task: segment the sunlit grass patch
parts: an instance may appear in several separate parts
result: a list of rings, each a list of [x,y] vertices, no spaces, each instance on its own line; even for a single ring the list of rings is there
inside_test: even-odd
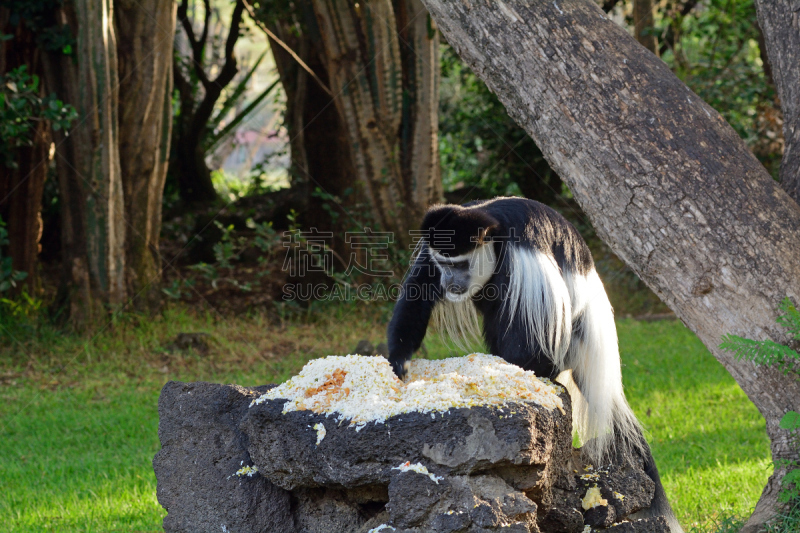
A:
[[[41,392],[30,388],[17,389],[4,397],[4,404],[22,408],[18,413],[5,413],[2,420],[0,443],[0,483],[3,487],[0,503],[4,531],[158,531],[163,513],[155,498],[155,480],[150,463],[158,447],[156,434],[158,419],[153,403],[157,396],[154,387],[144,393],[126,384],[121,390],[101,392],[91,387]]]
[[[679,520],[686,526],[694,524],[705,528],[722,516],[748,516],[772,471],[764,420],[724,367],[709,353],[695,335],[679,321],[666,321],[649,323],[624,320],[618,323],[625,390],[630,403],[646,430],[668,495]]]
[[[159,446],[157,435],[157,401],[160,388],[169,380],[238,383],[247,386],[283,381],[296,374],[310,358],[349,353],[362,338],[377,343],[384,339],[389,310],[382,306],[341,305],[322,307],[282,321],[260,313],[232,318],[174,307],[155,318],[128,317],[91,340],[47,330],[0,348],[0,445],[0,513],[6,531],[159,531],[165,512],[157,502],[151,461]],[[730,516],[748,515],[771,471],[764,421],[727,372],[680,321],[649,322],[618,321],[626,394],[648,433],[665,486],[681,522],[688,528],[695,523],[702,532]],[[180,332],[201,332],[210,335],[210,353],[170,351],[169,345]],[[422,357],[440,358],[465,352],[429,334]]]

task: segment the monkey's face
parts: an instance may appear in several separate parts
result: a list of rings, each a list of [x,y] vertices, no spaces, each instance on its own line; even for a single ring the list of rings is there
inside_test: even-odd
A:
[[[496,265],[496,255],[490,242],[482,245],[467,253],[455,256],[445,255],[431,249],[434,262],[441,274],[441,282],[447,299],[454,302],[461,301],[476,295],[490,279],[494,273]]]

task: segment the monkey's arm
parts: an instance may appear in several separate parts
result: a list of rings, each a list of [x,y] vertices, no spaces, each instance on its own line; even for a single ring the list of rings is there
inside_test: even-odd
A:
[[[402,292],[394,308],[393,316],[388,327],[389,360],[396,375],[402,379],[406,372],[405,364],[412,358],[413,353],[419,349],[424,338],[431,315],[436,302],[440,300],[442,296],[440,273],[430,257],[429,249],[425,246],[414,263],[410,274],[404,283]]]

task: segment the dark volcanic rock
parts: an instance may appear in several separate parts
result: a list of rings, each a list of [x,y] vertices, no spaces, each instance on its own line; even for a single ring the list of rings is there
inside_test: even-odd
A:
[[[389,500],[387,507],[392,523],[401,528],[407,528],[419,526],[428,515],[432,507],[442,501],[443,497],[450,489],[450,483],[445,481],[437,482],[415,472],[397,472],[392,478],[388,486]]]
[[[353,487],[366,484],[388,484],[393,468],[407,462],[424,464],[433,473],[439,475],[464,475],[494,467],[539,465],[544,468],[553,463],[551,456],[571,449],[571,428],[568,411],[562,414],[556,409],[551,411],[534,404],[514,404],[504,408],[476,407],[468,409],[454,409],[445,414],[408,413],[392,417],[382,424],[370,423],[358,431],[347,423],[338,423],[335,419],[303,410],[281,414],[285,400],[268,400],[250,408],[240,428],[250,437],[249,452],[265,476],[278,485],[288,490],[303,486]],[[318,446],[314,425],[323,423],[327,434]]]
[[[645,473],[642,469],[643,464],[639,461],[635,466],[629,462],[607,465],[589,470],[580,470],[577,479],[581,494],[585,494],[587,489],[597,484],[603,498],[607,500],[609,505],[614,507],[616,517],[624,517],[640,510],[648,508],[654,496],[655,484]]]
[[[553,533],[581,533],[584,529],[584,519],[581,504],[581,497],[575,492],[565,490],[555,487],[552,491],[552,498],[548,504],[538,516],[538,524],[539,528],[542,532]]]
[[[260,475],[238,477],[234,473],[244,465],[253,465],[246,448],[246,436],[239,432],[238,425],[253,398],[266,391],[268,387],[253,389],[204,383],[189,383],[169,382],[163,387],[159,400],[159,437],[162,447],[153,460],[157,481],[157,498],[168,513],[162,525],[167,533],[254,532],[295,533],[289,493],[277,487]]]
[[[603,531],[610,533],[670,533],[665,517],[652,517],[649,518],[621,523],[613,526]]]
[[[587,510],[584,514],[584,524],[594,527],[608,527],[615,523],[616,513],[614,507],[609,505],[598,505]]]
[[[308,411],[282,414],[284,400],[267,401],[251,407],[251,402],[270,387],[256,389],[200,383],[169,383],[164,387],[159,402],[161,451],[154,458],[159,501],[169,512],[163,523],[166,533],[365,533],[386,523],[383,533],[582,533],[586,525],[614,533],[669,533],[663,517],[633,520],[630,514],[648,507],[653,495],[653,483],[638,465],[619,459],[616,464],[588,468],[571,445],[570,400],[564,393],[564,412],[530,404],[514,404],[501,408],[478,407],[433,414],[408,413],[360,429]],[[608,503],[583,512],[582,499],[594,484]],[[435,478],[413,471],[403,471],[397,468],[407,462],[424,465]],[[235,475],[239,467],[257,465],[258,473],[250,477]],[[316,423],[325,425],[326,435],[317,446]]]

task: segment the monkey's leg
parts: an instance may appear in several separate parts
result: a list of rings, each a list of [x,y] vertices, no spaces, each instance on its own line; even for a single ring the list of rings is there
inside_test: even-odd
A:
[[[424,247],[417,258],[405,283],[400,297],[395,305],[392,318],[388,327],[389,360],[396,375],[402,379],[406,373],[408,363],[423,341],[434,306],[442,297],[440,273],[431,260],[429,249]]]

